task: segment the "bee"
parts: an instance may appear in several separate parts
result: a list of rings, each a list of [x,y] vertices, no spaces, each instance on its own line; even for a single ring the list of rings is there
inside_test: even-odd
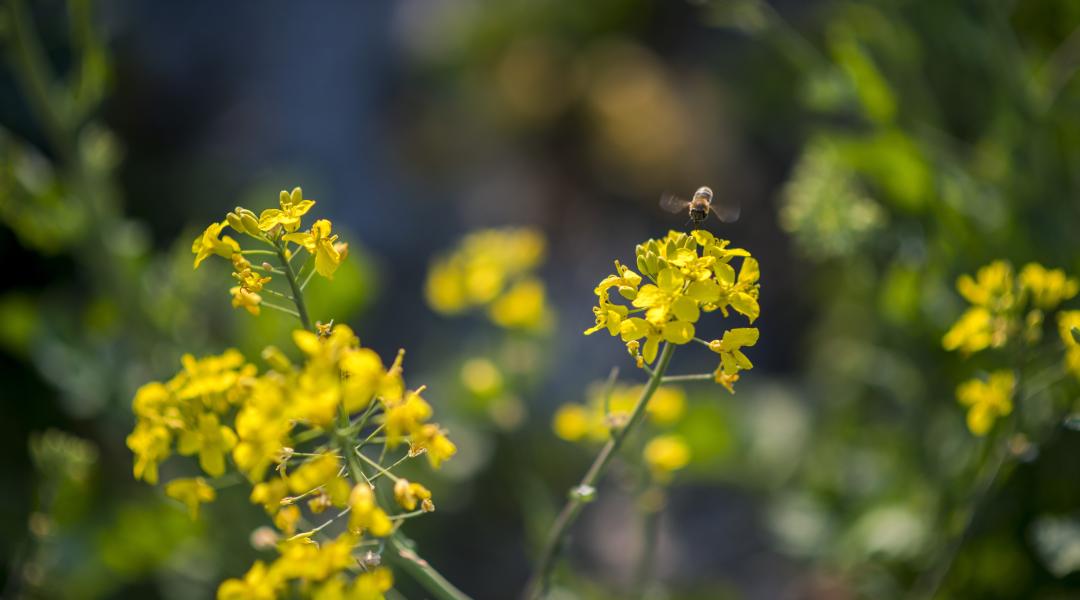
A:
[[[706,186],[702,186],[695,192],[690,201],[670,193],[663,194],[660,199],[660,205],[664,210],[674,213],[687,211],[694,228],[700,227],[710,212],[714,213],[721,222],[731,223],[737,220],[741,211],[738,205],[731,203],[714,202],[714,195],[712,189]]]

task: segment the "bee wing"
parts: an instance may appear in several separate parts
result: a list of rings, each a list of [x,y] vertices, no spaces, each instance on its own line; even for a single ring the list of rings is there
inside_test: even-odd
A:
[[[732,223],[738,220],[741,212],[741,207],[739,202],[735,200],[718,200],[713,201],[710,206],[711,210],[721,222],[728,223]]]
[[[659,202],[660,207],[668,212],[677,213],[686,211],[689,204],[689,201],[670,193],[665,193],[661,195]]]

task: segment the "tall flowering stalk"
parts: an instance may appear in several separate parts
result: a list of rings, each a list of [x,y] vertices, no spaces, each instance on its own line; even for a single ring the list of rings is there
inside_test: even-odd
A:
[[[240,207],[209,227],[192,243],[195,268],[212,255],[231,261],[236,285],[230,289],[233,305],[257,316],[264,307],[294,315],[304,327],[292,333],[295,361],[279,348],[269,347],[261,355],[270,368],[262,373],[237,350],[199,359],[185,354],[180,372],[167,382],[150,382],[139,389],[132,405],[138,421],[127,441],[135,455],[134,476],[154,485],[159,480],[159,465],[174,453],[197,456],[203,476],[171,479],[165,486],[166,494],[182,502],[196,519],[200,505],[213,501],[226,473],[234,469],[251,486],[250,501],[262,506],[274,527],[261,528],[253,538],[263,548],[275,547],[280,556],[272,563],[256,562],[242,578],[226,580],[218,589],[218,600],[269,599],[300,595],[321,599],[378,599],[393,586],[393,575],[384,560],[411,576],[437,598],[458,600],[466,597],[416,554],[412,543],[399,530],[404,521],[436,510],[431,492],[423,485],[400,477],[393,472],[400,464],[424,454],[433,469],[456,453],[456,447],[432,419],[433,409],[423,397],[424,386],[410,391],[403,380],[403,349],[388,367],[374,351],[362,347],[350,327],[312,324],[302,294],[314,274],[331,279],[349,250],[323,218],[302,230],[302,218],[315,205],[298,189],[280,194],[279,207],[256,213]],[[225,232],[227,227],[262,246],[247,250]],[[286,285],[273,289],[274,279],[284,279]],[[262,255],[277,261],[252,262]]]
[[[737,312],[752,322],[759,317],[759,266],[746,250],[728,247],[730,243],[700,229],[687,234],[671,231],[665,238],[650,240],[636,247],[635,262],[640,274],[616,261],[616,272],[604,278],[596,288],[595,326],[584,332],[588,335],[605,330],[612,336],[620,336],[636,365],[650,375],[629,413],[607,414],[608,438],[579,484],[570,490],[568,501],[556,518],[540,554],[533,577],[525,589],[526,599],[543,597],[561,545],[586,504],[596,499],[596,488],[609,465],[629,437],[642,424],[652,398],[663,382],[713,380],[732,392],[741,372],[754,366],[742,349],[756,344],[759,334],[756,328],[745,327],[728,329],[720,339],[709,341],[696,337],[696,324],[702,315],[719,311],[725,317]],[[678,376],[666,376],[676,347],[696,342],[719,354],[719,365],[713,373]],[[676,440],[662,438],[647,451],[650,463],[658,467],[678,468],[685,462]],[[732,263],[740,259],[738,272]]]

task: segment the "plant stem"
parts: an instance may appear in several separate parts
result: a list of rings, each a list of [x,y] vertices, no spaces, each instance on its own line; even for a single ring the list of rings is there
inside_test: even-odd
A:
[[[312,330],[312,326],[305,305],[302,290],[300,287],[290,262],[285,253],[285,248],[283,243],[279,242],[275,247],[279,258],[284,269],[286,277],[290,285],[294,302],[297,308],[297,315],[305,330]]]
[[[707,373],[703,374],[681,375],[666,376],[662,378],[662,383],[686,382],[693,381],[713,381],[717,377],[712,373]]]
[[[666,342],[660,356],[658,363],[633,410],[627,423],[624,427],[616,431],[604,446],[575,490],[586,491],[594,488],[604,473],[611,459],[620,448],[627,437],[640,423],[644,417],[647,404],[659,386],[673,354],[674,345]],[[524,596],[528,600],[539,599],[545,593],[554,564],[569,529],[587,502],[592,500],[582,493],[578,493],[571,496],[555,520],[537,564],[532,578],[526,586]]]
[[[383,557],[399,569],[405,572],[426,590],[434,598],[441,600],[470,600],[469,596],[459,590],[414,551],[414,543],[398,530],[385,539],[388,550],[383,552]],[[358,453],[353,450],[356,442],[348,436],[337,434],[335,438],[339,450],[346,459],[350,475],[355,484],[371,485],[364,473],[358,458]],[[339,412],[339,430],[349,427],[349,416],[343,406]]]

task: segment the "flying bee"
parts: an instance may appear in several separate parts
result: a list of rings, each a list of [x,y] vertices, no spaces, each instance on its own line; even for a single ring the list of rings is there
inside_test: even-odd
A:
[[[660,206],[665,210],[673,213],[688,212],[690,221],[696,229],[700,227],[710,212],[714,213],[721,222],[731,223],[737,220],[740,213],[739,205],[728,202],[714,202],[713,190],[706,186],[702,186],[695,192],[689,201],[674,194],[666,193],[660,197]]]

